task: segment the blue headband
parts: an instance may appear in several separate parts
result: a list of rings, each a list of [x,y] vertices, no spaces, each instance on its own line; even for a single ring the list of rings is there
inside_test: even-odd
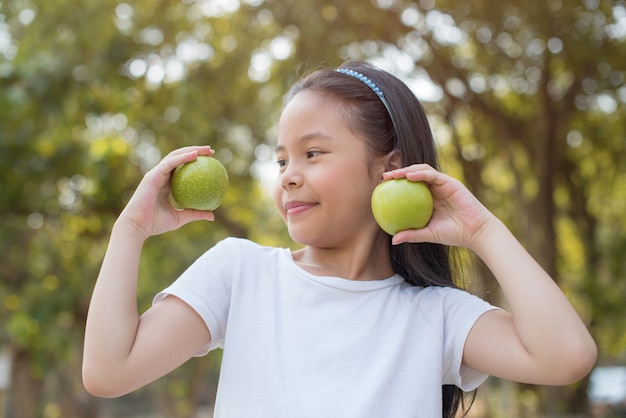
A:
[[[345,74],[349,75],[359,80],[369,87],[378,97],[384,106],[392,122],[393,128],[397,135],[398,133],[397,125],[390,107],[383,93],[377,85],[363,74],[359,72],[349,69],[344,68],[340,68],[335,71]]]

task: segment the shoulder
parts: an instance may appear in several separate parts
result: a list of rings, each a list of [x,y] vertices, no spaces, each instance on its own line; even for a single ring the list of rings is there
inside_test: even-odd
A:
[[[432,320],[439,318],[436,322],[464,322],[468,321],[473,323],[477,318],[485,312],[495,308],[491,305],[477,296],[459,288],[432,286],[424,288],[409,289],[412,293],[412,300],[417,309]]]
[[[232,237],[228,237],[223,239],[216,244],[216,247],[219,246],[234,248],[241,248],[251,250],[259,251],[263,251],[282,250],[282,248],[263,245],[249,239],[245,238]]]
[[[433,303],[440,304],[471,303],[477,303],[482,304],[486,303],[484,300],[473,294],[472,294],[465,290],[459,288],[439,286],[429,286],[427,287],[414,287],[413,293],[415,298],[418,298],[422,301],[429,301]]]
[[[208,264],[215,267],[220,266],[234,272],[238,270],[250,272],[250,269],[264,269],[278,264],[282,265],[289,260],[290,250],[285,248],[268,246],[257,243],[248,239],[229,237],[220,241],[214,246],[205,252],[200,261],[204,264]]]
[[[229,237],[219,241],[214,245],[209,248],[192,263],[185,272],[212,276],[213,277],[223,273],[232,272],[238,266],[250,265],[250,261],[262,258],[259,254],[263,253],[264,249],[270,249],[270,247],[265,247],[246,239]]]
[[[233,237],[229,237],[220,241],[207,251],[207,253],[231,253],[233,254],[238,253],[251,255],[252,254],[260,253],[279,252],[284,249],[274,247],[264,246],[248,239]]]

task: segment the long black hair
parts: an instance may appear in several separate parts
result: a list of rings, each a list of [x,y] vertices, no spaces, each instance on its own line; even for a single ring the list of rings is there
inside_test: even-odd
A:
[[[337,99],[341,105],[340,110],[350,128],[366,141],[374,155],[383,156],[395,150],[400,150],[403,166],[421,163],[426,163],[435,168],[439,166],[435,144],[425,111],[415,95],[406,84],[394,76],[368,63],[357,61],[349,61],[340,66],[343,72],[330,69],[319,69],[307,75],[295,83],[284,98],[286,103],[300,91],[316,91]],[[410,284],[416,286],[440,286],[457,287],[453,279],[449,247],[433,243],[404,243],[399,245],[390,245],[390,258],[393,269]],[[443,406],[442,417],[453,418],[459,407],[464,404],[463,392],[455,385],[442,385]],[[354,74],[350,74],[350,70],[366,77],[366,81]],[[367,81],[373,82],[374,86],[368,85]],[[376,86],[380,92],[374,91]],[[385,99],[381,100],[381,93]]]

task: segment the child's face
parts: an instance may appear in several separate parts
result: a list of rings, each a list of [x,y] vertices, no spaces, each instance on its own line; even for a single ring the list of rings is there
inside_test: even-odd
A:
[[[380,182],[384,167],[370,154],[366,143],[352,132],[341,117],[336,102],[320,93],[303,91],[296,94],[286,106],[280,119],[276,154],[280,169],[274,192],[274,200],[289,230],[290,235],[295,241],[306,245],[323,248],[343,247],[355,243],[370,242],[373,235],[380,233],[371,211],[370,200],[373,189]]]

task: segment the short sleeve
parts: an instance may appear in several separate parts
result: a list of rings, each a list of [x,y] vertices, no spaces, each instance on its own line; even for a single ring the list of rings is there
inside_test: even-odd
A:
[[[442,298],[443,296],[445,317],[444,322],[444,345],[443,384],[453,384],[465,391],[471,391],[475,389],[487,379],[488,375],[462,364],[463,354],[465,343],[471,329],[480,316],[486,312],[495,309],[499,309],[474,295],[458,289],[446,288],[440,288]]]
[[[208,250],[193,263],[168,287],[156,295],[153,300],[153,305],[170,295],[178,297],[196,311],[204,321],[211,335],[211,340],[209,344],[196,354],[196,356],[204,355],[213,349],[223,347],[223,341],[231,298],[232,280],[236,274],[240,252],[235,240],[227,238]]]

